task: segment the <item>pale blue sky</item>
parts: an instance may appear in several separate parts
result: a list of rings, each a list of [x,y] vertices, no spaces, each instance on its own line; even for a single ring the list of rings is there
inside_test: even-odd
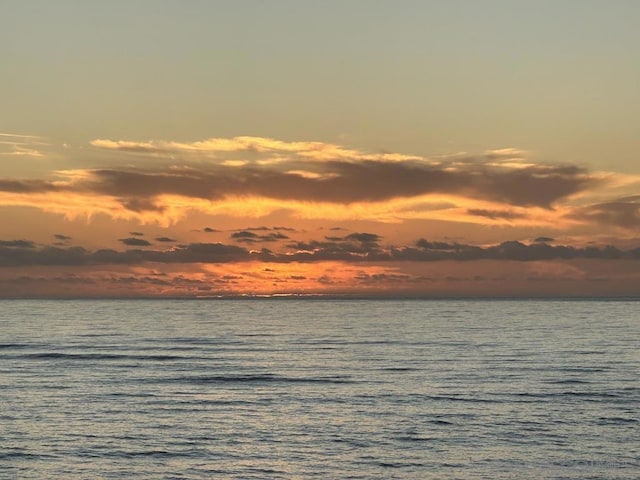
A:
[[[0,1],[0,101],[2,105],[0,132],[43,135],[54,144],[86,145],[92,138],[192,140],[250,134],[287,140],[314,140],[340,143],[359,148],[431,155],[467,151],[473,153],[495,148],[516,147],[532,151],[537,159],[558,162],[585,163],[593,168],[639,172],[640,61],[640,1],[343,1]]]

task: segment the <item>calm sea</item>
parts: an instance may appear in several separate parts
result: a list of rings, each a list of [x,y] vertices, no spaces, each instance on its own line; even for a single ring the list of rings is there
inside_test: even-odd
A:
[[[442,301],[266,300],[0,301],[0,479],[521,479],[640,479],[640,301],[539,301],[446,300]]]

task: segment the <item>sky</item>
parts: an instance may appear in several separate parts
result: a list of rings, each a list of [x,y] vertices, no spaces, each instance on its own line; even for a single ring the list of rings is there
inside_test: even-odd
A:
[[[472,1],[391,0],[261,1],[70,1],[0,0],[0,297],[122,297],[337,296],[406,297],[640,296],[640,135],[640,3],[634,0]]]

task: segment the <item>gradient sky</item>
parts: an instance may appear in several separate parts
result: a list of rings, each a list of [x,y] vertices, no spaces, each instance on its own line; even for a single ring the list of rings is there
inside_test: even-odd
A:
[[[434,296],[640,295],[640,49],[640,3],[636,1],[252,1],[0,1],[0,296],[211,296],[245,294],[338,294]]]

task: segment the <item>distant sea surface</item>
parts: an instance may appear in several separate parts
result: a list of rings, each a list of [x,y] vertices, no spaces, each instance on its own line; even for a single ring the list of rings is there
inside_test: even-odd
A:
[[[0,301],[0,479],[12,479],[635,479],[640,478],[640,302],[619,300],[440,300],[262,300],[118,300]]]

